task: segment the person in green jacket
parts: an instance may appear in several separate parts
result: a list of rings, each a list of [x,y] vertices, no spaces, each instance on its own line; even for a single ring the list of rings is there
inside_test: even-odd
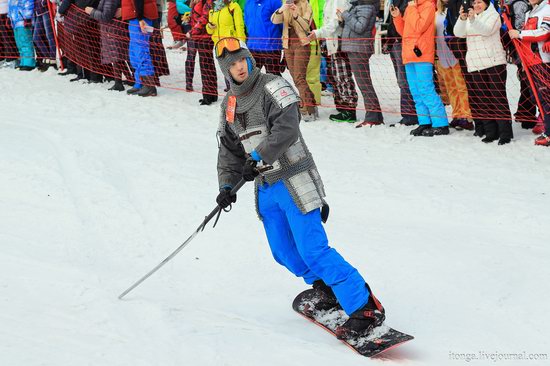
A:
[[[306,80],[311,91],[313,92],[317,106],[321,103],[321,69],[320,71],[321,63],[321,49],[319,40],[316,40],[310,43],[311,51],[306,76]],[[323,15],[323,11],[325,0],[309,0],[312,10],[312,19],[314,28],[318,28],[322,26]],[[315,112],[316,118],[318,118],[317,107]]]

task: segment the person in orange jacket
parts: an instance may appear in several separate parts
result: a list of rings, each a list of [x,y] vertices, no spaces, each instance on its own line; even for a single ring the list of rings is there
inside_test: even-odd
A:
[[[407,79],[418,116],[419,126],[410,133],[415,136],[426,136],[445,135],[449,134],[448,121],[443,103],[436,91],[433,76],[433,72],[435,49],[435,5],[432,0],[411,0],[402,16],[400,9],[392,6],[390,11],[397,31],[403,38],[402,55],[405,66]]]

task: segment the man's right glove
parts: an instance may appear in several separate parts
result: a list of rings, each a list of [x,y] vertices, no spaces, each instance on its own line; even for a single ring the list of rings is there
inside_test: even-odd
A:
[[[242,174],[243,179],[246,181],[253,181],[255,178],[259,173],[257,169],[256,170],[257,163],[258,162],[251,157],[248,157],[243,167]]]
[[[231,189],[230,187],[226,187],[221,190],[216,199],[216,201],[219,207],[223,209],[227,208],[229,206],[233,203],[235,203],[237,198],[236,194],[231,195]]]

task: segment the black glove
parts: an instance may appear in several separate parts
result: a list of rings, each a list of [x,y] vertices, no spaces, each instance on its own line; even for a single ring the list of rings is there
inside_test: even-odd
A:
[[[243,179],[246,181],[253,181],[255,178],[259,173],[257,169],[256,170],[257,162],[253,158],[249,157],[246,161],[243,167],[242,174]]]
[[[225,188],[221,190],[216,199],[217,204],[220,208],[224,209],[231,205],[231,204],[236,202],[237,198],[236,194],[231,195],[231,188]]]

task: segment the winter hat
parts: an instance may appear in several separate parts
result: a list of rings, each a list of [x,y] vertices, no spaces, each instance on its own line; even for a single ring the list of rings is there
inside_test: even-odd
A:
[[[492,1],[490,0],[483,0],[484,2],[487,6],[487,8],[491,5]]]

